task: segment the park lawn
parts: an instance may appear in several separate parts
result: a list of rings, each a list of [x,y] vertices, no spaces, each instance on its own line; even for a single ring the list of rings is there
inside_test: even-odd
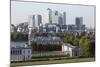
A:
[[[39,65],[52,64],[57,64],[66,63],[70,63],[83,62],[90,62],[95,61],[95,60],[94,56],[93,58],[77,58],[63,59],[54,60],[52,59],[53,60],[43,61],[32,61],[34,62],[31,61],[27,62],[15,63],[11,63],[11,67],[15,67],[18,66],[16,67],[21,66],[28,66],[35,65]]]

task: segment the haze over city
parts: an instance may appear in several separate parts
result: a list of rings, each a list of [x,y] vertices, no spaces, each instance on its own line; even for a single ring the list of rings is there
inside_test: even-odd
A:
[[[30,15],[37,14],[41,14],[42,16],[42,22],[43,24],[48,23],[48,13],[47,8],[49,8],[53,10],[54,11],[56,10],[60,12],[66,12],[66,24],[75,24],[75,18],[78,17],[83,17],[83,24],[87,25],[85,26],[87,27],[91,28],[90,27],[94,28],[95,24],[94,20],[95,22],[95,13],[94,15],[95,11],[95,7],[94,6],[90,6],[76,5],[72,5],[58,4],[41,3],[29,2],[24,2],[12,1],[11,4],[11,23],[15,25],[20,24],[18,23],[28,22],[28,16]]]

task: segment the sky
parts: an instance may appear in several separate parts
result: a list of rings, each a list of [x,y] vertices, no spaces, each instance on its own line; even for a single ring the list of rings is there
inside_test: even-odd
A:
[[[53,11],[57,10],[59,12],[66,12],[66,24],[75,24],[75,18],[78,17],[83,17],[83,24],[87,25],[85,26],[87,27],[91,28],[90,27],[94,28],[96,22],[95,21],[95,7],[93,6],[76,5],[62,4],[58,4],[44,3],[30,2],[15,1],[11,1],[11,24],[12,24],[16,25],[20,23],[26,22],[30,21],[28,19],[29,15],[40,14],[42,15],[42,20],[43,24],[48,23],[48,13],[47,8],[53,9],[51,10]]]

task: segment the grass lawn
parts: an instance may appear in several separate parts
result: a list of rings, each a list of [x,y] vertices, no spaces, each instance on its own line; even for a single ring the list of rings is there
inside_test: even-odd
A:
[[[57,59],[51,58],[48,59],[50,60],[37,61],[31,61],[25,62],[15,63],[11,63],[11,67],[15,67],[18,66],[16,67],[21,66],[25,66],[38,65],[51,64],[55,64],[66,63],[70,63],[83,62],[90,62],[95,61],[95,58],[66,58],[64,59],[65,58],[61,59],[57,58],[59,59],[55,58]]]

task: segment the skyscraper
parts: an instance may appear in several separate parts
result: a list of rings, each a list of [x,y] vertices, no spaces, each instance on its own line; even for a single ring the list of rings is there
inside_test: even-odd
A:
[[[58,18],[58,24],[61,25],[63,24],[63,18],[61,14]]]
[[[58,20],[59,12],[57,11],[53,11],[52,14],[52,23],[54,23],[58,24]]]
[[[30,15],[29,18],[29,22],[28,27],[30,28],[34,28],[35,26],[35,15]]]
[[[82,32],[85,31],[85,25],[83,23],[83,17],[76,17],[76,31]]]
[[[40,25],[41,23],[42,25],[42,16],[41,15],[37,15],[37,22],[39,27]]]
[[[66,25],[66,12],[63,12],[63,24]]]
[[[83,17],[76,17],[76,24],[77,26],[82,25],[83,25]]]
[[[46,9],[49,11],[49,15],[48,13],[49,17],[49,23],[52,23],[52,10],[49,8]]]

